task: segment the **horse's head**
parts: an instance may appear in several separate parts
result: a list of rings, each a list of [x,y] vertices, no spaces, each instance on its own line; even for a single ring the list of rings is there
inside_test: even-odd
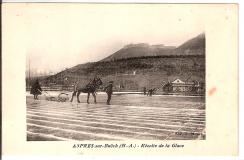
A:
[[[103,83],[101,79],[100,78],[96,78],[95,81],[95,85],[98,86],[102,85]]]

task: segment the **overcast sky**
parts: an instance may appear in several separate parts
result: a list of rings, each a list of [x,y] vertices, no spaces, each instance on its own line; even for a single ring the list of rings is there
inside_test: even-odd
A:
[[[165,5],[120,5],[116,4],[112,5],[99,4],[95,5],[63,4],[46,4],[27,4],[17,10],[12,11],[15,21],[16,26],[19,26],[19,32],[23,32],[25,44],[27,61],[26,66],[28,66],[28,60],[30,60],[32,70],[37,70],[40,72],[45,70],[57,72],[67,67],[71,67],[82,63],[98,61],[108,56],[121,48],[125,45],[131,43],[138,43],[161,44],[178,46],[187,40],[205,31],[204,26],[199,18],[197,14],[193,14],[194,9],[186,7],[179,10],[179,7],[171,5],[163,6]]]

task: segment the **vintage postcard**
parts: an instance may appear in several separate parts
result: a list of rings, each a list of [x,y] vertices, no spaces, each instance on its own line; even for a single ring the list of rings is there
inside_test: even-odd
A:
[[[237,65],[238,45],[238,4],[156,4],[62,3],[3,3],[2,8],[3,84],[3,155],[135,155],[142,155],[146,154],[159,155],[238,155],[238,105],[237,101],[238,91],[238,69]]]

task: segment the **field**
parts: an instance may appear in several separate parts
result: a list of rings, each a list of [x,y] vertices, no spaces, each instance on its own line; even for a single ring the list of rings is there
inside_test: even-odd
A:
[[[81,104],[77,102],[75,97],[73,102],[65,102],[49,101],[45,100],[45,96],[41,96],[39,100],[34,100],[32,96],[27,95],[27,141],[57,141],[62,140],[66,141],[75,140],[184,140],[205,139],[205,102],[204,97],[162,96],[157,96],[157,95],[150,97],[138,94],[116,94],[112,96],[111,105],[106,105],[106,95],[98,92],[97,97],[97,104],[94,104],[92,95],[90,98],[90,104],[86,104],[86,95],[80,95]]]

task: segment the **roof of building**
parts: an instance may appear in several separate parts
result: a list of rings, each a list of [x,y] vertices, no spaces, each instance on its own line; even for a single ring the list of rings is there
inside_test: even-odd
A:
[[[185,84],[185,82],[184,82],[178,78],[176,79],[170,83],[177,84]]]

